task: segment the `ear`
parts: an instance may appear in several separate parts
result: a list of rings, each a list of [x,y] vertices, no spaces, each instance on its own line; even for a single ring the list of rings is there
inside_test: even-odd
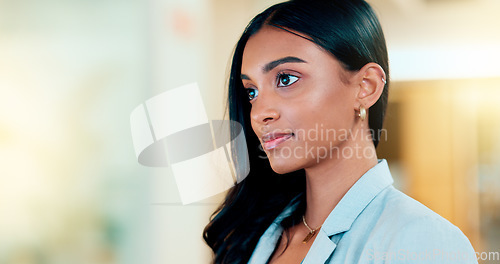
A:
[[[354,106],[357,111],[361,105],[367,109],[374,105],[380,97],[382,93],[386,83],[386,76],[384,71],[381,66],[377,64],[372,62],[365,65],[356,75],[357,83],[359,86],[357,97],[357,105]]]

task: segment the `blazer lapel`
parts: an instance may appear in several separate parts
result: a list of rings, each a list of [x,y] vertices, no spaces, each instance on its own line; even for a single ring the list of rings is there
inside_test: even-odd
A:
[[[265,264],[272,254],[281,234],[283,230],[278,224],[272,223],[270,227],[268,228],[260,239],[248,263],[251,264]]]
[[[321,264],[325,263],[332,254],[336,247],[336,245],[328,236],[322,229],[320,229],[310,249],[303,262],[303,264]]]
[[[386,160],[379,160],[378,164],[363,175],[348,191],[326,219],[315,239],[314,242],[304,260],[303,264],[323,264],[329,259],[340,240],[342,236],[334,236],[345,232],[349,230],[356,219],[371,201],[384,189],[392,184],[393,182]],[[334,237],[333,241],[329,237]]]

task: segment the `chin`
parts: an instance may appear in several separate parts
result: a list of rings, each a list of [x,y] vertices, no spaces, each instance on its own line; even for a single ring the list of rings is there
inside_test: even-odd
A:
[[[302,168],[297,161],[292,159],[276,158],[271,158],[269,159],[271,167],[273,171],[279,174],[285,174],[296,171]]]

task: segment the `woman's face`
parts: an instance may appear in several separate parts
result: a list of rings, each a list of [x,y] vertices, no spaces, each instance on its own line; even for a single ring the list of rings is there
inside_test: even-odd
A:
[[[356,116],[356,90],[349,81],[353,74],[343,69],[339,62],[330,54],[312,42],[284,30],[269,26],[265,26],[249,39],[244,49],[241,74],[242,83],[247,91],[251,105],[251,122],[253,130],[259,138],[274,171],[278,173],[288,173],[302,168],[306,169],[334,159],[342,159],[342,149],[355,124]]]

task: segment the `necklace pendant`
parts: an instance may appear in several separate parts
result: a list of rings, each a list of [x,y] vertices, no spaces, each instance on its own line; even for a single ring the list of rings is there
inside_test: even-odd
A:
[[[303,240],[302,243],[304,243],[304,244],[308,242],[315,234],[315,231],[312,231],[308,234],[307,235]]]

